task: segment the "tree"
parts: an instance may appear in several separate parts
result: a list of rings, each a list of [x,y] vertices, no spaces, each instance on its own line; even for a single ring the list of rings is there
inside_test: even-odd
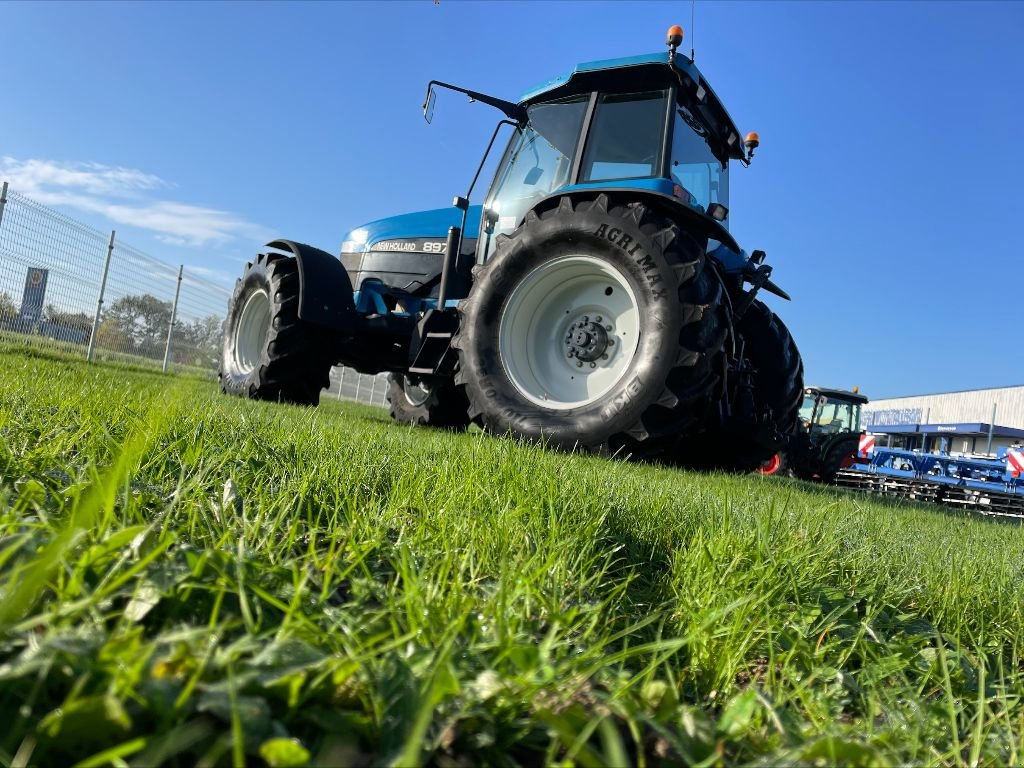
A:
[[[84,312],[70,312],[58,310],[52,305],[48,305],[44,312],[43,319],[48,322],[70,329],[91,331],[92,323],[92,317]]]
[[[104,319],[99,326],[96,335],[96,343],[97,347],[111,351],[122,352],[132,352],[131,348],[132,342],[124,331],[114,322]]]
[[[109,309],[103,314],[102,333],[97,334],[97,341],[116,340],[123,343],[119,345],[121,351],[156,358],[162,357],[171,315],[171,302],[161,301],[150,294],[125,296],[112,303]]]
[[[176,362],[189,365],[216,368],[220,355],[222,340],[222,319],[216,315],[210,315],[191,323],[177,323],[174,334],[174,357]]]
[[[2,292],[0,295],[0,321],[8,320],[12,319],[18,315],[18,309],[11,297],[7,292]]]

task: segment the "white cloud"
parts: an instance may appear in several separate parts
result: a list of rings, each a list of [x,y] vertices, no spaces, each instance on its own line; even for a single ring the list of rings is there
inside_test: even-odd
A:
[[[158,239],[169,244],[194,246],[221,245],[235,239],[268,240],[270,233],[265,229],[232,212],[163,199],[153,199],[149,196],[153,191],[171,189],[173,185],[161,178],[137,169],[91,163],[66,163],[35,159],[21,161],[11,157],[0,157],[0,178],[9,181],[12,189],[45,205],[63,206],[101,215],[115,223],[153,231]]]
[[[224,285],[229,285],[233,284],[237,275],[223,270],[209,267],[194,265],[187,266],[187,272],[198,277],[203,280],[210,281]]]

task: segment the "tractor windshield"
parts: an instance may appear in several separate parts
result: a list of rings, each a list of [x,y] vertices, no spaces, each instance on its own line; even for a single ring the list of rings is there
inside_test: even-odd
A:
[[[717,158],[708,143],[708,129],[685,106],[677,105],[673,128],[671,160],[671,173],[673,180],[689,194],[692,202],[696,202],[706,210],[710,203],[719,203],[729,208],[728,164]]]
[[[570,176],[591,94],[582,94],[556,101],[533,105],[528,108],[529,122],[513,137],[485,206],[495,226],[493,234],[510,233],[536,202],[572,182]],[[581,160],[580,182],[593,182],[657,177],[662,175],[662,151],[668,90],[620,94],[602,94],[597,98],[596,107]]]
[[[487,212],[496,218],[496,233],[510,233],[530,208],[539,200],[568,183],[574,155],[590,95],[581,95],[554,102],[534,105],[528,108],[529,122],[513,138],[502,162],[498,177],[485,204]]]
[[[808,427],[816,432],[832,433],[857,431],[859,427],[860,409],[860,404],[836,399],[832,399],[825,396],[808,394],[804,399],[799,413],[801,421]]]

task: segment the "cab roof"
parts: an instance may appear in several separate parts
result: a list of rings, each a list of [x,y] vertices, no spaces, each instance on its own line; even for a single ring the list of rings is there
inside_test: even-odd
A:
[[[670,65],[668,52],[659,52],[628,57],[580,63],[571,71],[537,85],[521,96],[519,103],[524,106],[596,90],[619,91],[626,89],[658,88],[676,84],[691,95],[698,111],[728,149],[730,157],[740,159],[745,157],[739,131],[718,97],[691,60],[678,53]]]
[[[830,388],[812,386],[808,386],[804,390],[813,390],[829,398],[847,401],[859,404],[864,404],[868,403],[868,398],[864,395],[850,391]]]

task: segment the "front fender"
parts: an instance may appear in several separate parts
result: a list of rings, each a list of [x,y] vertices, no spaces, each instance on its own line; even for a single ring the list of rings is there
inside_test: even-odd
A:
[[[305,322],[327,327],[342,334],[351,334],[354,330],[357,320],[353,296],[353,288],[347,271],[338,258],[313,246],[289,240],[279,239],[268,243],[267,247],[289,252],[296,258],[300,283],[298,317]]]

